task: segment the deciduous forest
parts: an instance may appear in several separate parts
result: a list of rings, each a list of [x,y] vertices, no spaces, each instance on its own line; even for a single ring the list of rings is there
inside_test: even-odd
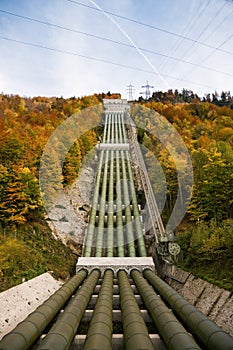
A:
[[[181,136],[191,156],[194,178],[194,183],[191,202],[185,218],[176,230],[176,238],[182,249],[183,256],[180,262],[182,267],[203,278],[220,286],[233,291],[232,281],[233,277],[232,271],[233,259],[232,251],[233,247],[233,126],[233,111],[230,107],[230,97],[227,104],[224,94],[224,101],[215,97],[208,102],[206,98],[201,101],[196,95],[185,90],[181,94],[170,91],[166,93],[155,93],[149,101],[141,100],[141,104],[153,110],[166,117],[168,121],[172,124]],[[153,119],[149,118],[142,120],[143,113],[137,113],[136,120],[138,126],[142,122],[142,126],[151,132],[139,131],[140,142],[155,154],[165,173],[167,188],[167,197],[162,216],[165,223],[169,217],[177,197],[177,173],[174,161],[169,154],[153,135]],[[178,160],[182,163],[182,154],[177,154]]]
[[[76,257],[67,247],[53,237],[45,219],[39,187],[39,174],[40,160],[44,147],[54,129],[73,114],[89,107],[100,103],[104,97],[112,98],[109,93],[79,98],[72,97],[68,99],[39,97],[29,98],[23,98],[17,95],[0,95],[0,209],[0,291],[19,283],[24,279],[28,279],[46,271],[53,271],[56,278],[65,278],[74,273]],[[64,186],[71,183],[77,176],[82,160],[90,149],[97,143],[97,136],[95,130],[90,130],[80,137],[71,148],[66,157],[63,168],[63,182]],[[119,95],[111,95],[117,98]]]
[[[45,219],[38,183],[40,160],[45,144],[55,128],[74,113],[101,102],[104,97],[117,98],[121,95],[108,93],[69,99],[40,97],[28,98],[15,95],[0,95],[0,252],[0,290],[4,290],[22,281],[22,277],[27,279],[49,270],[53,270],[56,277],[65,278],[74,273],[75,257],[68,248],[53,238]],[[138,103],[163,115],[176,129],[184,141],[192,159],[194,174],[194,185],[192,199],[184,221],[176,230],[177,241],[182,246],[183,256],[179,263],[182,267],[223,287],[232,290],[233,240],[233,112],[231,108],[229,95],[223,96],[225,103],[219,103],[207,96],[202,102],[196,94],[169,92],[167,93],[154,93],[150,100],[139,99]],[[165,222],[169,216],[177,196],[177,177],[175,165],[168,153],[153,136],[153,123],[144,119],[144,124],[151,133],[138,128],[138,140],[155,154],[165,172],[167,187],[167,198],[162,216]],[[86,133],[76,141],[67,156],[63,168],[63,185],[68,185],[76,178],[83,158],[98,140],[98,132],[94,129]],[[136,123],[142,122],[139,115]]]

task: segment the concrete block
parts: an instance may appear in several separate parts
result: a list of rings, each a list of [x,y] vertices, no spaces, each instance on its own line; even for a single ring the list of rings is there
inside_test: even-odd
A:
[[[152,257],[137,257],[133,258],[129,257],[112,257],[114,258],[102,257],[97,258],[95,257],[79,257],[76,267],[76,272],[82,269],[86,269],[89,272],[97,268],[103,273],[104,273],[107,268],[112,269],[116,275],[118,271],[123,269],[128,273],[130,273],[132,269],[138,269],[141,273],[144,269],[148,268],[155,271],[155,268]]]
[[[219,313],[216,318],[215,321],[219,327],[220,327],[230,334],[232,337],[233,335],[233,296],[231,296],[231,298],[227,300],[227,301],[224,305]]]
[[[209,314],[210,315],[208,315],[211,320],[215,321],[215,320],[217,316],[221,311],[224,306],[224,305],[228,300],[230,296],[231,293],[230,292],[226,290],[220,289],[221,293],[220,297],[219,298],[215,304],[213,308]]]
[[[187,280],[185,284],[183,289],[180,292],[181,295],[189,302],[194,305],[195,305],[198,300],[203,292],[206,286],[207,286],[207,282],[204,281],[198,278],[197,280],[193,275],[190,275]]]
[[[213,308],[217,301],[220,297],[222,292],[221,289],[216,286],[209,283],[208,283],[205,288],[205,289],[201,295],[200,299],[196,302],[195,306],[202,312],[206,315],[208,316],[210,312]]]

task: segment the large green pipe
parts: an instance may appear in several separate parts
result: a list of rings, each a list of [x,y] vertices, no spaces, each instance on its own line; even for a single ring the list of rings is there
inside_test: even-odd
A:
[[[112,125],[111,134],[110,143],[114,144],[115,132],[115,119],[116,115],[114,114],[113,113]]]
[[[120,164],[121,162],[122,175],[123,179],[123,203],[125,210],[125,219],[126,223],[125,227],[126,231],[126,238],[128,250],[128,256],[132,257],[136,257],[135,242],[133,228],[131,211],[130,204],[130,200],[128,187],[125,160],[125,155],[124,151],[120,151],[121,159]],[[122,119],[120,116],[119,121],[120,121],[119,126],[119,137],[120,141],[124,141],[124,140],[122,132]]]
[[[120,154],[118,150],[116,152],[116,184],[118,184],[118,187],[116,188],[117,196],[117,204],[116,202],[117,208],[116,216],[117,226],[117,241],[118,257],[123,257],[124,255],[124,231],[123,226],[122,205],[122,198],[123,194],[122,193],[120,184],[121,180],[120,163]],[[116,142],[121,142],[119,129],[120,125],[119,117],[117,114],[117,131]]]
[[[112,121],[113,115],[111,114],[110,113],[108,121],[106,121],[107,125],[107,143],[110,143],[111,132],[112,126]]]
[[[121,151],[121,161],[123,180],[123,185],[124,203],[123,201],[125,211],[126,229],[127,244],[128,250],[128,254],[131,258],[136,256],[135,243],[134,233],[133,226],[131,211],[130,203],[130,199],[128,185],[126,170],[125,159],[124,151]]]
[[[131,275],[140,294],[146,306],[149,311],[152,318],[160,335],[165,343],[166,349],[171,350],[178,350],[201,349],[194,340],[192,336],[188,333],[176,318],[169,308],[165,304],[148,283],[142,276],[140,272],[136,270],[131,271]]]
[[[123,142],[127,142],[127,140],[124,121],[123,117],[124,119],[124,115],[122,112],[120,115],[121,125],[123,136]]]
[[[90,214],[86,237],[85,239],[84,256],[89,258],[92,254],[92,247],[97,245],[98,243],[98,256],[102,256],[102,247],[100,248],[99,246],[100,242],[94,241],[97,229],[96,230],[95,224],[97,212],[97,210],[99,203],[99,194],[101,182],[103,174],[103,163],[105,155],[105,151],[101,151],[100,154],[100,158],[97,175],[96,177],[95,188],[92,202],[92,206]],[[110,132],[112,115],[110,114],[106,114],[104,130],[104,134],[103,141],[108,143],[110,139]],[[100,233],[100,228],[98,228],[100,236],[102,236],[103,232]],[[105,169],[106,164],[106,162],[104,167]],[[93,255],[96,255],[96,251],[95,254]],[[102,230],[103,231],[104,227]]]
[[[171,307],[176,313],[186,326],[199,341],[203,344],[206,349],[213,350],[233,350],[233,339],[225,332],[218,327],[215,323],[210,320],[193,306],[189,303],[166,283],[157,276],[150,270],[144,270],[144,275],[152,285],[155,289],[162,297]]]
[[[119,152],[120,151],[116,150],[116,184],[118,184],[117,188],[116,189],[117,196],[116,201],[116,220],[117,248],[117,256],[120,257],[124,257],[124,231],[123,227],[122,206],[122,195],[120,183],[121,179],[120,172],[120,167]],[[117,113],[116,119],[115,138],[117,144],[120,141],[119,124],[119,116]]]
[[[120,293],[120,300],[122,315],[122,320],[124,333],[125,345],[126,350],[139,350],[145,349],[149,350],[155,349],[150,338],[148,332],[146,325],[143,319],[138,305],[131,287],[126,273],[125,271],[118,271],[118,277]]]
[[[83,350],[94,350],[92,349],[101,350],[112,350],[112,332],[113,328],[112,324],[113,316],[113,270],[107,270],[104,275],[103,281],[95,307],[92,319],[91,320]]]
[[[109,257],[113,257],[114,239],[114,151],[111,151],[110,168],[109,181],[108,202],[108,210],[107,229],[107,256]]]
[[[89,221],[86,234],[84,246],[84,257],[90,257],[92,254],[92,249],[95,230],[95,224],[98,205],[99,199],[99,194],[101,178],[104,152],[103,151],[100,153],[100,157],[98,169],[96,178],[95,187],[92,203],[91,211],[90,212]]]
[[[94,291],[94,289],[100,277],[100,271],[94,269],[85,281],[72,300],[65,309],[63,313],[61,313],[56,322],[38,347],[37,350],[65,350],[69,349],[72,342],[74,338],[81,320],[84,314],[86,308]]]
[[[115,125],[115,143],[116,143],[120,142],[118,141],[119,131],[118,129],[119,127],[118,114],[116,114]]]
[[[123,137],[122,125],[122,121],[120,115],[120,113],[118,116],[119,120],[118,118],[119,122],[118,124],[119,134],[119,142],[122,143],[124,142]]]
[[[136,235],[139,253],[140,256],[143,257],[147,256],[147,255],[144,238],[141,224],[140,215],[138,207],[137,195],[136,194],[135,188],[133,175],[128,152],[126,152],[127,165],[131,192],[132,199],[132,203],[134,218],[135,227],[136,231]]]
[[[116,151],[116,183],[119,184],[118,188],[115,190],[117,190],[116,209],[116,214],[117,234],[117,243],[118,257],[124,257],[124,233],[123,226],[122,207],[122,196],[120,182],[121,181],[120,176],[120,166],[119,151]]]
[[[97,210],[99,199],[99,193],[101,180],[102,168],[103,163],[104,151],[100,152],[100,158],[96,177],[94,194],[93,196],[92,205],[90,213],[86,236],[85,238],[84,249],[84,254],[82,254],[86,257],[90,257],[92,254],[92,250],[95,231],[95,225]],[[106,114],[105,119],[104,131],[103,140],[104,144],[107,140],[107,137],[109,137],[109,130],[108,125],[110,118],[110,114]]]
[[[98,220],[98,225],[96,237],[96,250],[95,255],[96,257],[100,257],[102,256],[104,241],[104,233],[105,227],[104,229],[105,221],[106,201],[107,188],[108,176],[108,165],[109,151],[104,151],[105,155],[105,160],[103,176],[101,190],[101,191]]]
[[[133,212],[134,222],[135,232],[134,239],[137,239],[137,243],[139,252],[139,255],[144,257],[148,255],[147,254],[144,240],[142,228],[140,218],[140,214],[139,212],[137,199],[134,182],[132,170],[129,158],[129,152],[125,152],[129,182],[130,191],[131,195],[132,198],[130,198],[132,202]],[[125,142],[127,141],[126,136],[125,126],[123,116],[121,113],[120,117],[123,136],[124,143]]]
[[[106,141],[106,135],[108,122],[109,116],[109,114],[106,114],[105,117],[104,131],[103,138],[103,143],[107,142]]]
[[[121,143],[125,142],[123,140],[122,124],[121,119],[121,114],[118,113],[117,115],[118,123],[118,135],[121,135],[121,137],[119,141]]]
[[[88,272],[82,270],[66,283],[47,300],[41,305],[33,312],[23,321],[18,325],[8,334],[0,341],[0,350],[25,350],[31,348],[34,342],[39,338],[43,331],[48,325],[56,315],[63,306],[69,299],[82,282],[86,276]]]
[[[114,151],[110,151],[110,169],[108,181],[108,187],[109,185],[108,192],[108,207],[107,228],[107,235],[106,239],[107,243],[107,256],[109,257],[113,257],[114,251],[114,199]],[[114,142],[115,134],[115,114],[113,117],[112,124],[111,140],[112,144]]]
[[[109,151],[106,151],[104,170],[103,176],[102,187],[100,202],[99,214],[98,221],[98,227],[96,241],[96,251],[95,256],[99,257],[103,256],[103,248],[106,243],[107,252],[107,256],[112,257],[113,255],[113,247],[114,243],[113,236],[114,225],[113,196],[113,163],[112,150],[111,152],[110,171],[110,175],[109,173],[110,179],[108,176],[108,169]],[[114,143],[115,125],[115,114],[111,114],[108,124],[107,143]],[[109,207],[108,212],[107,231],[104,227],[105,221],[106,203],[107,195],[107,185],[109,185],[108,200]],[[104,236],[106,232],[106,237]]]

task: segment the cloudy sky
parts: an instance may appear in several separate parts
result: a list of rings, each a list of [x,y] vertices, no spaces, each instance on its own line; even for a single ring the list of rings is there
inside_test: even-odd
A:
[[[126,89],[130,82],[134,87],[134,98],[138,97],[147,80],[154,87],[150,90],[184,89],[190,89],[202,96],[208,92],[233,91],[233,0],[227,0],[117,0],[0,0],[0,92],[25,96],[59,96],[70,97],[110,91],[121,93],[124,98],[128,96]]]

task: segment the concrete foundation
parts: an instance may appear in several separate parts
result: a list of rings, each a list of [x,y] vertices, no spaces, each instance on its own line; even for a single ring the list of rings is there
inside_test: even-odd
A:
[[[148,268],[155,272],[155,268],[152,257],[134,257],[136,258],[127,257],[121,258],[123,257],[102,257],[98,258],[94,257],[79,257],[76,267],[76,272],[81,271],[79,270],[84,269],[89,272],[97,268],[103,273],[105,272],[107,268],[112,269],[116,275],[119,270],[124,270],[130,274],[131,270],[136,269],[141,272]]]

